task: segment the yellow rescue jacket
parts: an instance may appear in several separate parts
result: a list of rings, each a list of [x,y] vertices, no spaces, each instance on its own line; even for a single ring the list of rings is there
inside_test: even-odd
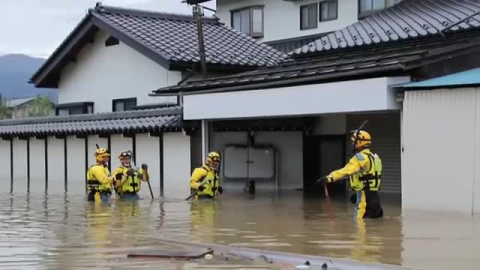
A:
[[[378,155],[373,153],[368,149],[363,149],[352,157],[345,167],[331,173],[328,177],[331,177],[335,181],[339,180],[346,177],[350,177],[350,188],[355,191],[360,191],[364,190],[369,191],[379,191],[381,183],[382,166],[382,162]]]
[[[205,165],[203,167],[197,168],[193,171],[192,176],[190,182],[190,187],[193,191],[197,191],[197,196],[207,195],[213,197],[215,196],[215,192],[213,190],[214,187],[219,188],[218,174],[212,169]],[[198,191],[198,188],[199,185],[201,185],[205,188],[202,192]]]
[[[90,191],[111,192],[112,186],[112,179],[109,172],[108,168],[103,165],[104,164],[98,164],[98,163],[93,165],[88,169],[87,174],[87,189]]]
[[[115,188],[116,192],[120,194],[125,193],[137,193],[140,191],[141,187],[141,180],[143,179],[147,180],[145,178],[146,171],[145,173],[144,170],[140,168],[141,169],[136,170],[133,176],[127,176],[127,172],[130,168],[131,167],[126,167],[122,165],[113,171],[113,176],[115,177],[118,173],[122,174],[122,178],[121,180],[117,180],[115,184]]]

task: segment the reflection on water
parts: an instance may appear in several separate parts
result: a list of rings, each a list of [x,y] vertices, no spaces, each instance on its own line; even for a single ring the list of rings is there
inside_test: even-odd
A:
[[[476,254],[480,244],[478,233],[479,223],[472,216],[435,213],[405,213],[402,221],[399,203],[384,203],[385,218],[378,220],[371,220],[358,224],[354,223],[352,205],[342,198],[332,201],[334,207],[331,215],[327,210],[323,199],[309,199],[297,194],[276,197],[259,195],[254,199],[241,196],[224,197],[214,203],[209,201],[193,203],[182,201],[143,200],[138,202],[113,202],[109,204],[96,204],[85,202],[82,196],[67,197],[50,195],[47,199],[43,196],[32,197],[4,195],[0,202],[0,261],[2,268],[17,268],[74,269],[91,267],[102,268],[158,268],[158,260],[146,260],[130,259],[125,256],[132,251],[173,248],[160,241],[165,238],[186,241],[197,241],[296,253],[402,265],[409,267],[444,269],[458,265],[465,269],[473,269],[480,261]],[[163,265],[162,269],[177,269],[208,268],[205,263],[223,264],[222,259],[211,261],[172,262]]]

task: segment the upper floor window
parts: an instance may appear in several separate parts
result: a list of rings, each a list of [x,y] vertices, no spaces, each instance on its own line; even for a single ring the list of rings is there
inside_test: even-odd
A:
[[[319,12],[320,16],[320,21],[326,21],[333,20],[337,19],[338,13],[338,0],[325,0],[327,1],[320,2],[320,8]]]
[[[253,37],[264,37],[264,16],[263,7],[249,7],[244,9],[236,10],[232,11],[231,22],[232,28],[244,33]]]
[[[359,16],[362,17],[370,15],[378,11],[385,9],[401,2],[401,0],[359,0]]]
[[[116,112],[121,111],[126,111],[133,110],[137,105],[137,98],[128,98],[124,99],[114,99],[112,102],[112,111]]]
[[[71,103],[59,104],[55,106],[55,111],[56,115],[61,116],[73,115],[80,114],[89,114],[93,113],[93,107],[94,103],[92,102],[80,102],[76,103]]]
[[[305,30],[317,28],[318,14],[317,9],[318,11],[318,3],[311,3],[313,4],[304,5],[300,7],[300,28],[301,30]]]

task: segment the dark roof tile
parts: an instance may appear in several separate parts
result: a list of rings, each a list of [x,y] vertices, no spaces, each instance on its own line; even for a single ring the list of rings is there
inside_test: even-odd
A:
[[[67,59],[69,54],[75,55],[80,50],[88,35],[93,36],[97,28],[101,29],[137,50],[158,63],[168,68],[183,69],[187,64],[190,69],[192,63],[198,63],[200,59],[198,53],[197,25],[192,16],[153,12],[104,6],[98,5],[95,9],[91,9],[88,14],[34,75],[31,80],[39,87],[55,87],[58,80],[58,72],[68,63]],[[271,47],[261,43],[251,37],[229,28],[214,18],[203,18],[205,48],[207,56],[207,65],[223,65],[249,69],[257,67],[276,65],[289,59],[287,55]]]
[[[4,120],[0,121],[0,136],[6,137],[11,136],[45,136],[62,135],[120,133],[132,131],[143,132],[147,132],[155,130],[174,129],[178,129],[182,127],[182,110],[179,106],[166,108],[143,110],[121,112],[77,115],[34,118],[30,118],[17,120]]]
[[[446,37],[432,37],[415,41],[398,43],[394,46],[379,46],[374,49],[366,49],[347,51],[340,53],[324,54],[315,58],[299,59],[294,63],[286,63],[277,67],[269,67],[239,74],[215,78],[188,81],[182,86],[169,87],[153,91],[157,94],[175,93],[179,91],[189,92],[204,91],[221,89],[221,91],[255,89],[261,89],[263,83],[280,83],[279,87],[296,83],[291,81],[302,77],[316,82],[328,79],[339,79],[343,77],[359,77],[386,72],[398,71],[402,72],[425,61],[430,61],[441,58],[446,55],[460,54],[467,49],[479,46],[480,41],[477,37],[480,31],[472,31],[464,33],[452,34]]]
[[[293,56],[300,56],[327,51],[342,49],[359,47],[367,45],[385,43],[398,41],[421,37],[439,35],[441,32],[445,34],[452,32],[463,30],[467,30],[480,27],[480,1],[476,0],[405,0],[388,9],[379,12],[363,19],[349,26],[319,38],[290,52]]]

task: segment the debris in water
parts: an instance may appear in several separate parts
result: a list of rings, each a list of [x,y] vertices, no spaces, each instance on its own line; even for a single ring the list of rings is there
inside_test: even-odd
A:
[[[213,250],[208,248],[200,248],[202,249],[188,250],[182,250],[166,251],[162,250],[154,251],[144,251],[137,253],[128,254],[127,257],[132,258],[163,258],[186,259],[190,259],[201,258],[207,255],[213,254]]]

